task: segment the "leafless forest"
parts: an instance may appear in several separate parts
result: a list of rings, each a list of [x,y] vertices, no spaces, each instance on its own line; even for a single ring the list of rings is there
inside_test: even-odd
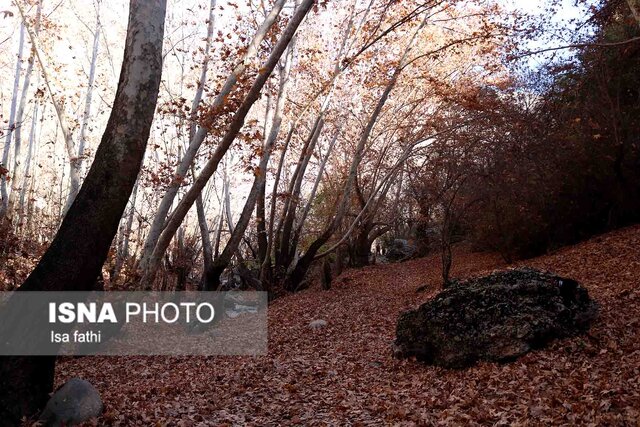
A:
[[[531,425],[539,424],[634,425],[640,418],[640,360],[637,279],[640,275],[637,223],[640,219],[640,8],[638,0],[519,1],[495,0],[0,0],[0,288],[4,291],[264,291],[269,295],[269,354],[258,358],[110,358],[0,357],[0,425],[32,424],[55,388],[73,376],[89,379],[103,397],[99,425]],[[426,302],[442,290],[461,289],[460,279],[525,265],[553,272],[581,283],[599,305],[599,316],[588,334],[560,341],[506,365],[485,362],[462,371],[425,366],[415,348],[405,354],[419,359],[393,359],[392,346],[400,313]]]

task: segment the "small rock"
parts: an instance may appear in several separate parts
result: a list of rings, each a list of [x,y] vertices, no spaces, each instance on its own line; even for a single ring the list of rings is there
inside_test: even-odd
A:
[[[314,320],[308,324],[309,328],[314,329],[319,329],[323,328],[327,326],[327,321],[322,319],[316,319],[318,320]]]
[[[92,384],[85,380],[78,378],[72,378],[57,390],[52,396],[47,403],[44,410],[39,419],[45,426],[56,427],[77,425],[96,417],[100,416],[103,410],[103,404],[99,394]]]

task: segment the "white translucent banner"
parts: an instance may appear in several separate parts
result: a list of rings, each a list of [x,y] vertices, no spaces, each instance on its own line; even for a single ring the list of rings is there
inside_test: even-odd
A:
[[[0,355],[258,355],[265,354],[267,350],[267,294],[262,292],[6,292],[0,294]]]

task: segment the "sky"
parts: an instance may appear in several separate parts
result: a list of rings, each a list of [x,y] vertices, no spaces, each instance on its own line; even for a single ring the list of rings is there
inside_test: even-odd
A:
[[[575,6],[576,0],[556,0],[557,5],[552,14],[548,10],[550,0],[497,0],[509,10],[518,10],[535,16],[542,17],[544,22],[549,26],[545,32],[544,38],[538,38],[528,43],[524,47],[531,52],[547,48],[563,46],[574,43],[568,36],[574,36],[575,32],[570,30],[573,26],[571,21],[582,22],[590,15],[585,6]],[[537,69],[546,64],[550,58],[569,60],[572,54],[572,50],[561,50],[542,54],[528,56],[525,60],[529,68]],[[586,4],[595,4],[596,0],[587,0]]]
[[[558,24],[568,24],[570,20],[575,19],[582,20],[588,15],[585,7],[579,7],[575,5],[575,0],[557,0],[556,13],[548,17],[547,22]],[[549,4],[549,0],[497,0],[510,10],[518,10],[535,15],[544,15],[548,12],[544,11]],[[588,1],[591,4],[596,1]]]

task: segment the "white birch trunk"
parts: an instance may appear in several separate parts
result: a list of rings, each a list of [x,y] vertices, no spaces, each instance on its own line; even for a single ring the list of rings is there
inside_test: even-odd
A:
[[[27,157],[25,162],[24,171],[20,188],[20,194],[18,208],[18,224],[23,230],[27,228],[27,224],[24,224],[26,207],[25,205],[26,201],[26,195],[30,186],[31,177],[31,169],[32,159],[34,156],[36,141],[36,127],[39,108],[39,104],[37,101],[34,105],[34,110],[32,116],[31,126],[29,136],[29,143]]]
[[[215,16],[214,12],[217,2],[216,0],[211,0],[210,4],[205,51],[204,52],[205,56],[197,89],[191,107],[191,120],[189,128],[189,141],[193,140],[195,136],[197,128],[197,117],[198,109],[202,99],[206,82],[210,59],[209,57],[215,24]],[[203,257],[205,267],[211,264],[213,257],[213,251],[209,234],[209,229],[206,217],[206,212],[202,195],[200,193],[196,201],[198,223],[201,234]]]
[[[79,186],[80,178],[75,167],[73,167],[73,163],[77,161],[72,135],[68,125],[66,116],[63,107],[56,99],[47,73],[48,68],[40,54],[41,50],[37,36],[33,29],[28,26],[24,12],[20,2],[16,2],[19,11],[24,25],[29,35],[32,46],[32,50],[40,65],[41,71],[43,77],[58,119],[61,132],[62,132],[70,165],[69,172],[69,176],[71,188],[75,186]]]
[[[13,183],[11,193],[9,196],[8,208],[11,213],[14,209],[15,200],[20,193],[20,189],[18,185],[21,165],[21,157],[20,159],[22,140],[22,128],[24,120],[24,113],[29,92],[31,78],[34,62],[34,51],[32,47],[24,77],[20,99],[15,119],[16,126],[15,129],[14,152],[13,167],[12,171],[13,177]],[[37,35],[39,31],[42,6],[41,0],[37,7],[34,31]]]
[[[10,109],[9,126],[5,140],[5,144],[3,149],[2,162],[0,172],[0,190],[2,198],[2,202],[0,206],[0,221],[8,214],[9,200],[9,194],[7,186],[7,180],[9,172],[14,172],[6,170],[9,163],[9,154],[12,140],[13,132],[16,126],[15,120],[16,112],[16,107],[20,83],[22,59],[22,55],[24,43],[24,35],[25,27],[23,23],[20,28],[19,44],[15,70],[13,90]]]
[[[77,155],[78,160],[75,164],[78,170],[78,174],[82,177],[84,162],[84,155],[86,144],[86,133],[91,114],[91,108],[95,78],[100,40],[101,32],[100,13],[99,8],[96,11],[96,24],[95,26],[91,60],[85,103],[80,129]],[[75,197],[77,193],[77,189],[75,189],[75,193],[70,192],[69,198],[72,201]]]

